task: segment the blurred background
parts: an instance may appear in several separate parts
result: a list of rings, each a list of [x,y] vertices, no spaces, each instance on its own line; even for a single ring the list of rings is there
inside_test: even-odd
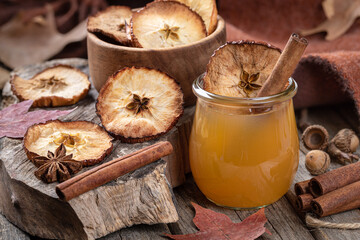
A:
[[[218,14],[226,20],[227,41],[231,41],[244,39],[267,42],[280,48],[284,47],[291,33],[296,32],[312,31],[317,28],[319,29],[305,37],[310,41],[302,60],[295,71],[293,76],[299,84],[299,91],[295,99],[295,104],[297,108],[346,102],[353,98],[360,108],[360,43],[360,21],[358,12],[360,12],[360,0],[217,0]],[[86,58],[86,27],[87,17],[96,13],[111,5],[125,5],[135,8],[143,7],[150,1],[134,0],[33,0],[0,0],[0,90],[8,77],[9,71],[17,67],[43,61],[50,59],[76,57]],[[334,36],[334,31],[336,36],[329,40],[330,35]]]

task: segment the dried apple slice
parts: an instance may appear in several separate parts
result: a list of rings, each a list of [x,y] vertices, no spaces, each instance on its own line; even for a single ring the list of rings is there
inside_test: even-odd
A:
[[[269,44],[251,41],[240,41],[238,42],[230,42],[220,47],[215,51],[208,64],[206,73],[203,80],[204,82],[204,89],[209,92],[224,96],[250,98],[255,97],[263,84],[271,73],[281,53],[281,50]]]
[[[137,47],[150,48],[167,48],[192,43],[206,37],[206,30],[205,25],[201,17],[195,12],[185,5],[178,2],[170,1],[160,1],[151,3],[141,10],[133,14],[131,21],[131,36],[133,44]]]
[[[129,37],[126,33],[126,23],[130,23],[130,19],[132,15],[132,12],[130,8],[126,6],[111,6],[93,16],[89,17],[87,28],[88,31],[92,33],[100,33],[117,41],[124,45],[128,45],[130,41]]]
[[[113,146],[112,139],[105,130],[98,125],[87,121],[62,122],[58,120],[54,120],[44,123],[31,126],[27,131],[24,137],[24,148],[28,158],[32,161],[37,156],[47,156],[48,151],[53,152],[63,143],[65,146],[67,154],[73,154],[73,160],[79,161],[83,162],[83,166],[88,166],[96,164],[102,161],[107,155],[111,153]]]
[[[66,106],[74,104],[86,96],[90,88],[90,82],[86,74],[77,69],[67,65],[59,65],[45,69],[28,80],[24,79],[16,75],[12,77],[10,82],[13,93],[22,101],[25,100],[34,100],[32,107]]]
[[[206,29],[209,36],[216,29],[217,25],[217,15],[218,13],[215,0],[174,0],[184,4],[194,11],[198,13],[202,18],[206,26]]]
[[[133,143],[146,141],[157,137],[169,131],[176,123],[183,112],[183,94],[179,85],[169,76],[157,70],[145,68],[133,68],[124,68],[110,77],[102,88],[97,99],[96,109],[102,123],[106,130],[125,142]]]

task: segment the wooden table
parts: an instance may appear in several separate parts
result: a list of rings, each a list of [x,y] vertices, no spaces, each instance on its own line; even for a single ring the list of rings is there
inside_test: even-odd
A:
[[[205,197],[199,190],[193,180],[191,174],[188,174],[185,184],[179,187],[173,189],[177,203],[177,208],[180,219],[177,223],[152,225],[139,225],[128,228],[126,228],[102,238],[107,240],[114,239],[163,239],[163,233],[182,234],[193,233],[197,231],[196,226],[191,222],[195,214],[190,202],[194,202],[202,206],[227,215],[235,222],[239,222],[248,216],[255,212],[255,210],[243,211],[236,211],[219,207],[208,201]],[[268,219],[267,228],[271,231],[272,235],[265,234],[259,239],[348,239],[360,239],[360,230],[315,229],[311,229],[307,228],[303,220],[303,216],[298,216],[291,205],[294,194],[291,188],[287,194],[278,201],[270,206],[266,207],[266,215]],[[320,124],[326,127],[331,137],[335,135],[337,131],[343,128],[350,128],[354,130],[359,134],[359,128],[358,118],[355,111],[355,107],[350,103],[337,106],[310,108],[308,122],[311,124]],[[31,237],[7,221],[5,217],[0,214],[0,239],[38,239],[35,237]],[[341,223],[348,222],[360,222],[360,210],[354,210],[323,218],[322,220]],[[307,179],[311,177],[304,166],[304,160],[307,150],[300,144],[300,159],[299,168],[294,182],[296,182]],[[336,163],[331,163],[331,169],[341,166]],[[299,117],[299,111],[296,116]]]
[[[180,219],[177,223],[152,225],[139,225],[124,229],[101,238],[105,240],[126,239],[164,239],[161,234],[165,233],[180,234],[193,233],[197,231],[196,227],[192,222],[194,215],[194,211],[190,203],[194,202],[202,206],[225,214],[231,218],[234,222],[239,222],[256,211],[255,210],[243,211],[235,211],[219,207],[207,200],[194,183],[191,174],[189,174],[185,184],[174,189],[174,193],[177,201],[177,207]],[[292,207],[291,202],[293,191],[291,188],[288,193],[278,201],[266,208],[266,215],[268,219],[267,228],[271,231],[272,235],[264,234],[260,239],[330,239],[360,239],[360,230],[314,229],[308,229],[303,221],[302,217],[298,216]],[[359,135],[358,122],[354,107],[350,104],[337,106],[316,108],[309,109],[309,123],[321,124],[327,128],[331,136],[335,135],[337,131],[343,128],[353,128]],[[10,223],[0,214],[0,239],[30,239],[30,236],[18,229]],[[322,220],[334,222],[360,222],[360,210],[353,210],[346,212],[323,218]],[[304,166],[304,158],[307,150],[301,145],[300,150],[300,163],[295,182],[311,178]],[[339,167],[339,164],[332,163],[332,168]]]

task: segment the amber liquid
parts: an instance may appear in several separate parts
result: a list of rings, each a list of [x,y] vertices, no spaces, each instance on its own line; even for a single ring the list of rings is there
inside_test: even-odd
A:
[[[204,195],[209,199],[219,205],[237,208],[252,208],[267,205],[276,201],[286,193],[292,182],[298,166],[299,153],[299,143],[293,107],[291,100],[273,106],[270,111],[263,113],[253,113],[248,109],[224,108],[210,105],[201,100],[198,100],[190,141],[190,161],[192,173],[196,183]]]

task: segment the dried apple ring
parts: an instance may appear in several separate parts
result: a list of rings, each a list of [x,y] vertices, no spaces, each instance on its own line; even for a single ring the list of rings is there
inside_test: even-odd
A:
[[[113,146],[112,139],[105,130],[98,125],[91,122],[85,121],[62,122],[58,120],[55,120],[44,123],[31,126],[27,131],[24,137],[24,148],[28,158],[32,161],[37,156],[47,156],[48,151],[53,152],[62,144],[64,144],[67,154],[73,154],[73,160],[79,161],[83,163],[83,166],[88,166],[96,164],[102,161],[107,155],[111,153]]]
[[[209,36],[216,29],[217,25],[217,15],[218,13],[215,0],[175,0],[182,3],[189,7],[194,11],[198,13],[202,18],[206,26],[206,29]]]
[[[97,112],[105,129],[121,140],[130,143],[141,142],[156,138],[170,130],[177,122],[183,111],[183,94],[179,85],[168,75],[157,70],[146,68],[125,68],[119,71],[109,78],[101,90],[98,97],[96,106]]]
[[[86,96],[90,88],[90,82],[87,75],[76,68],[66,65],[58,65],[46,69],[34,76],[29,80],[24,79],[16,75],[10,80],[13,93],[22,101],[25,100],[34,100],[32,107],[66,106],[74,104]]]
[[[111,6],[93,16],[89,17],[87,28],[88,31],[94,33],[100,33],[117,41],[125,45],[129,44],[130,39],[126,33],[126,27],[125,22],[130,25],[130,19],[132,15],[132,12],[130,8],[126,6]]]
[[[141,10],[133,14],[131,21],[131,36],[133,44],[137,47],[150,48],[165,48],[188,44],[199,40],[206,37],[206,28],[203,20],[198,14],[185,5],[174,1],[161,1],[151,3]]]
[[[206,73],[203,80],[204,82],[204,89],[209,92],[224,96],[250,98],[255,97],[262,86],[272,71],[281,53],[281,50],[269,44],[251,41],[240,41],[238,42],[230,42],[220,47],[215,51],[208,64]]]

